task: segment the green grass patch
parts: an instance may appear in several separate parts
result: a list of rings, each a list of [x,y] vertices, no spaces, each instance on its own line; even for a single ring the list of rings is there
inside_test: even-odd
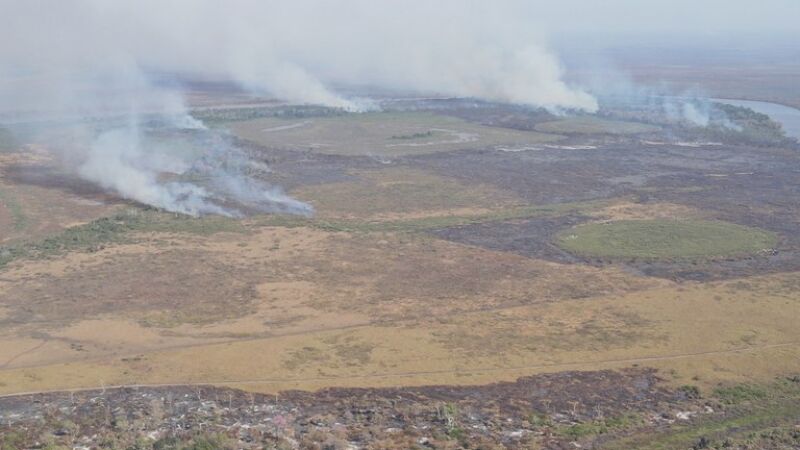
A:
[[[756,441],[760,439],[769,439],[779,429],[779,438],[795,439],[793,436],[785,436],[785,430],[794,426],[797,417],[800,417],[800,383],[791,379],[785,379],[769,384],[760,385],[746,384],[717,389],[713,395],[724,404],[724,413],[711,416],[694,423],[677,424],[662,432],[647,431],[642,433],[637,433],[610,441],[599,447],[606,449],[622,449],[658,450],[691,448],[703,438],[709,443],[709,448],[725,448],[725,442]],[[762,448],[757,446],[734,448]]]
[[[728,387],[718,388],[714,390],[713,395],[722,402],[726,404],[733,405],[741,403],[766,399],[769,395],[768,390],[760,386],[745,384]]]
[[[777,236],[773,233],[758,229],[720,221],[686,220],[623,220],[614,222],[585,224],[557,233],[556,243],[567,251],[584,256],[627,259],[637,258],[648,259],[695,259],[749,255],[776,246]]]
[[[230,123],[229,128],[235,136],[262,145],[302,151],[313,151],[326,154],[347,155],[367,155],[383,157],[424,154],[473,148],[547,143],[562,140],[562,136],[530,131],[525,131],[479,125],[454,117],[422,112],[375,112],[360,114],[349,114],[305,119],[301,118],[266,117],[247,121]]]
[[[385,169],[374,171],[350,171],[358,180],[306,186],[293,191],[292,196],[313,203],[321,216],[332,218],[353,218],[364,219],[368,217],[383,214],[398,214],[415,212],[451,210],[458,208],[471,208],[498,209],[520,204],[519,200],[513,195],[479,183],[466,184],[457,180],[417,170],[401,169]]]
[[[370,221],[343,219],[322,219],[306,218],[295,216],[265,216],[257,222],[259,225],[293,227],[306,226],[333,232],[420,232],[451,227],[537,217],[554,216],[591,210],[601,207],[608,203],[604,201],[596,202],[579,202],[540,206],[530,206],[505,209],[483,214],[436,216],[411,219],[380,221]]]
[[[599,435],[633,427],[641,423],[641,418],[635,414],[632,413],[606,419],[599,419],[594,421],[559,427],[555,430],[556,434],[563,436],[571,440],[578,440],[585,437]]]
[[[69,228],[57,234],[38,241],[23,241],[0,247],[0,268],[17,259],[35,259],[63,254],[74,251],[90,252],[99,250],[107,244],[131,242],[130,234],[151,232],[210,235],[219,232],[247,232],[247,227],[239,220],[217,216],[209,216],[197,218],[150,209],[131,209],[108,217],[101,218],[86,224]],[[607,202],[582,202],[513,208],[485,214],[440,216],[404,220],[386,221],[328,220],[285,215],[264,215],[252,221],[253,226],[293,227],[308,227],[333,232],[369,233],[374,232],[391,232],[412,233],[463,225],[576,213],[604,206]]]
[[[535,128],[538,132],[561,134],[602,134],[625,135],[656,132],[660,130],[659,127],[642,123],[634,122],[611,120],[590,116],[578,116],[576,117],[570,117],[538,124]]]
[[[10,194],[6,191],[0,189],[0,201],[9,211],[12,217],[15,231],[22,231],[27,227],[29,222],[28,218],[24,212],[21,204]]]
[[[395,135],[391,136],[391,139],[402,140],[418,139],[423,138],[428,138],[433,136],[434,134],[432,130],[429,130],[425,132],[419,132],[411,134],[399,135]]]
[[[130,232],[152,232],[185,233],[206,235],[224,231],[233,232],[244,232],[245,229],[238,220],[216,216],[197,218],[149,209],[131,209],[108,217],[100,218],[89,223],[69,228],[55,235],[36,241],[24,241],[0,247],[0,269],[14,260],[23,258],[32,259],[52,256],[74,251],[96,251],[109,244],[129,241]]]
[[[600,448],[624,450],[625,449],[654,450],[683,449],[690,448],[702,438],[706,438],[714,448],[719,448],[720,443],[737,437],[749,435],[784,424],[790,424],[792,419],[800,415],[800,399],[794,399],[776,404],[767,405],[747,411],[738,412],[722,419],[717,418],[694,424],[673,427],[668,432],[635,436],[604,445]]]

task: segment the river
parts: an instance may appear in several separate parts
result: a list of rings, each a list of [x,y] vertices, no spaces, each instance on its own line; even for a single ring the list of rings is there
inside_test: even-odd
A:
[[[711,100],[721,103],[750,108],[755,111],[769,116],[775,121],[780,123],[788,136],[800,139],[800,109],[798,109],[787,106],[769,102],[742,100],[720,99],[716,98]]]

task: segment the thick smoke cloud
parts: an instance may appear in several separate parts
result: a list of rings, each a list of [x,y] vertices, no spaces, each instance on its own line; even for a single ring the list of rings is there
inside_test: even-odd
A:
[[[241,214],[241,208],[309,214],[311,208],[248,176],[251,161],[219,132],[208,130],[188,114],[180,92],[163,87],[163,77],[232,81],[256,93],[295,103],[319,104],[359,112],[375,107],[370,100],[340,93],[361,90],[400,91],[472,97],[544,107],[553,111],[598,109],[594,97],[561,81],[561,66],[531,21],[530,11],[522,1],[481,2],[404,0],[330,2],[318,0],[272,1],[171,0],[107,1],[103,0],[33,1],[0,3],[0,113],[14,111],[16,117],[73,121],[69,138],[54,145],[80,176],[125,197],[185,214]],[[180,137],[170,145],[163,145],[166,129]],[[189,173],[203,179],[202,183],[187,181]]]
[[[588,91],[565,82],[559,59],[550,49],[545,35],[580,34],[584,39],[607,33],[651,33],[691,40],[704,33],[760,32],[797,35],[794,13],[799,7],[796,0],[765,0],[761,2],[710,0],[701,4],[688,0],[610,0],[605,2],[513,0],[480,1],[472,0],[117,0],[0,0],[0,113],[26,111],[39,117],[80,119],[104,117],[105,125],[76,127],[62,153],[80,175],[104,187],[141,202],[190,214],[240,214],[225,196],[248,208],[309,213],[310,208],[247,176],[253,162],[233,144],[188,115],[180,92],[164,88],[163,77],[232,81],[256,93],[295,103],[321,104],[353,111],[370,110],[375,104],[350,92],[410,92],[468,97],[543,107],[556,112],[568,110],[597,111],[599,101],[589,92],[608,96],[608,85]],[[664,102],[666,112],[702,126],[709,121],[707,101]],[[160,145],[166,129],[184,131],[175,146]],[[187,181],[185,174],[198,172],[198,160],[204,163],[203,183]],[[202,151],[175,152],[182,145],[200,145]]]
[[[357,99],[345,98],[330,87],[337,84],[381,86],[536,105],[553,109],[568,108],[594,110],[597,104],[592,97],[563,83],[558,59],[548,51],[531,15],[536,11],[517,1],[483,2],[406,0],[329,2],[317,0],[279,1],[157,0],[122,1],[80,0],[67,2],[53,1],[5,2],[0,25],[9,38],[0,44],[5,68],[22,70],[45,69],[73,73],[101,68],[119,61],[132,61],[147,70],[231,79],[249,87],[292,102],[321,104],[358,110],[364,107]]]

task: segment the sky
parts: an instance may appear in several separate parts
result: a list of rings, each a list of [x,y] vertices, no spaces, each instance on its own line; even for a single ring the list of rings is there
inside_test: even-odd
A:
[[[527,2],[532,11],[545,4],[538,14],[545,20],[547,28],[554,33],[586,33],[638,35],[642,37],[657,35],[735,35],[741,33],[764,36],[775,35],[789,35],[800,36],[800,1],[793,0],[564,0],[543,2]]]
[[[560,48],[586,46],[604,48],[656,41],[682,47],[710,47],[714,43],[736,41],[751,48],[773,47],[776,41],[795,43],[800,39],[800,0],[437,0],[261,0],[0,0],[0,103],[51,103],[51,108],[74,107],[87,99],[81,94],[87,87],[117,89],[129,85],[141,91],[149,73],[157,72],[229,80],[257,93],[301,103],[318,103],[353,110],[369,109],[369,105],[358,99],[348,98],[334,91],[331,86],[366,85],[536,105],[550,109],[571,108],[593,110],[597,106],[586,93],[565,84]],[[34,78],[48,87],[28,89],[25,84]]]

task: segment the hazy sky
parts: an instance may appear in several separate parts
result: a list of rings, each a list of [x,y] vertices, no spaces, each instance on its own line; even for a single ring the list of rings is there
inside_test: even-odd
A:
[[[531,10],[539,9],[537,5],[545,5],[541,11],[542,17],[546,17],[547,27],[551,32],[638,33],[644,35],[668,33],[715,34],[793,34],[800,37],[800,1],[796,0],[560,0],[543,2],[526,2]]]
[[[601,49],[666,37],[670,45],[706,47],[709,39],[746,36],[750,46],[770,34],[797,35],[800,0],[228,0],[0,0],[0,110],[69,118],[113,114],[126,116],[126,125],[97,134],[92,129],[79,129],[61,152],[81,177],[129,198],[174,211],[197,213],[222,211],[205,188],[189,183],[160,183],[158,174],[188,163],[145,142],[146,134],[141,131],[144,116],[159,112],[172,127],[203,127],[185,113],[182,92],[165,87],[164,77],[219,79],[233,82],[254,93],[296,103],[325,105],[359,111],[372,109],[375,103],[340,87],[370,87],[407,92],[477,98],[546,108],[552,111],[575,110],[596,111],[598,99],[584,87],[566,83],[563,54],[586,45]],[[270,193],[235,173],[222,176],[221,191],[272,208],[306,211],[304,206],[278,192]]]
[[[19,85],[0,86],[0,95],[15,96],[15,101],[38,99],[72,105],[87,98],[79,91],[84,85],[133,86],[141,90],[148,72],[170,72],[227,79],[290,101],[317,103],[356,109],[364,107],[330,89],[335,85],[368,85],[555,107],[594,109],[596,103],[583,92],[564,84],[562,59],[556,51],[566,40],[573,44],[606,47],[662,39],[683,46],[706,46],[709,40],[739,37],[751,47],[772,34],[799,37],[800,0],[332,0],[0,0],[0,78],[22,74],[52,74],[47,90],[25,90]]]

